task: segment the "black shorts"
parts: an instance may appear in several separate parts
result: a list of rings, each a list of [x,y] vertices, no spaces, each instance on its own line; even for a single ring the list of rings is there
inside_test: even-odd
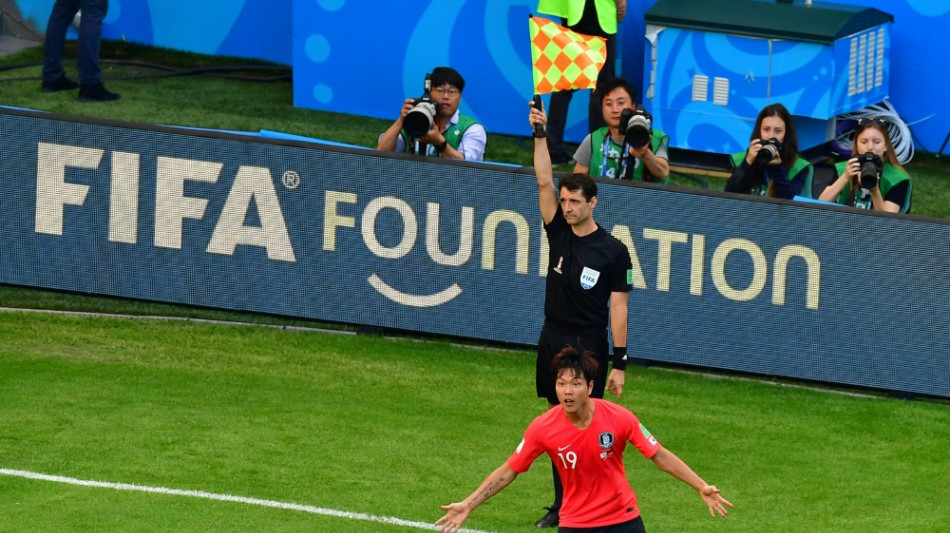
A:
[[[581,335],[568,333],[557,329],[546,324],[542,328],[538,344],[538,354],[536,364],[536,387],[538,397],[547,399],[549,404],[556,406],[559,402],[556,394],[555,383],[556,379],[551,368],[551,360],[567,345],[571,345],[577,352],[590,351],[594,353],[598,362],[598,372],[594,379],[593,390],[591,396],[595,398],[603,398],[605,389],[609,363],[608,339],[606,330],[599,332],[591,332]]]
[[[641,517],[638,517],[632,520],[619,524],[612,525],[593,528],[573,528],[559,527],[558,533],[645,533],[645,529]]]

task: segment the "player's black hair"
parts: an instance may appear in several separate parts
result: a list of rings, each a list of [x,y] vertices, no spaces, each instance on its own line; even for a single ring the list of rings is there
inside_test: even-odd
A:
[[[589,384],[592,382],[598,371],[598,363],[592,351],[585,351],[579,354],[571,345],[566,345],[552,360],[551,365],[555,376],[559,376],[562,371],[567,370],[572,370],[575,376],[583,376],[583,379]]]

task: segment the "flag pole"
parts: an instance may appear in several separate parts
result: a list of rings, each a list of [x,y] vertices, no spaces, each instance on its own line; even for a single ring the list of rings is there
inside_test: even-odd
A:
[[[541,95],[532,91],[533,95],[532,101],[535,108],[543,112],[544,110],[543,101],[542,103]],[[545,127],[541,124],[534,124],[533,136],[536,138],[541,138],[546,136]],[[534,18],[533,13],[529,13],[528,17],[529,21]]]

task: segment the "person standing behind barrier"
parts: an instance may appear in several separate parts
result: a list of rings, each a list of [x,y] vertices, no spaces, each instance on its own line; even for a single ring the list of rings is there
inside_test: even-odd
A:
[[[597,184],[590,175],[578,173],[565,176],[559,180],[559,188],[555,188],[552,165],[543,129],[546,119],[544,112],[532,103],[528,121],[535,131],[534,163],[539,191],[539,206],[549,248],[544,307],[544,323],[539,337],[536,367],[536,390],[538,397],[546,399],[550,407],[559,404],[550,360],[567,344],[580,352],[590,351],[595,354],[600,370],[595,377],[591,396],[602,399],[605,388],[619,398],[623,391],[627,358],[628,298],[632,285],[632,262],[627,247],[595,222],[592,214],[597,204]],[[552,463],[555,498],[547,513],[535,523],[539,527],[557,527],[564,493],[556,465]],[[609,358],[607,329],[609,325],[613,343],[613,369],[607,374]]]
[[[462,115],[458,111],[465,83],[461,75],[454,69],[445,66],[435,68],[430,75],[431,87],[428,94],[437,108],[429,131],[417,137],[412,137],[405,127],[406,118],[416,105],[416,100],[411,98],[405,100],[399,116],[389,128],[379,136],[377,150],[405,152],[421,155],[478,161],[483,160],[487,141],[487,133],[485,127],[470,117]]]
[[[435,522],[441,531],[457,532],[473,510],[512,483],[519,474],[527,471],[536,458],[546,452],[565,480],[564,513],[560,532],[646,533],[636,495],[627,478],[623,461],[623,454],[629,441],[645,457],[650,459],[661,469],[692,487],[707,506],[711,517],[726,516],[732,503],[722,497],[718,488],[708,484],[674,453],[663,447],[632,412],[621,406],[593,397],[594,376],[599,374],[597,362],[589,351],[579,354],[569,346],[561,350],[552,361],[552,374],[556,376],[556,392],[560,405],[535,418],[525,430],[523,439],[511,456],[490,474],[465,501],[441,506],[446,514]]]
[[[625,133],[621,131],[622,114],[627,110],[632,111],[636,109],[635,99],[636,89],[623,78],[619,77],[606,82],[601,86],[604,90],[601,105],[601,112],[606,125],[589,134],[579,146],[574,156],[576,162],[574,172],[591,174],[600,177],[639,180],[651,182],[668,183],[670,170],[668,158],[668,147],[669,137],[662,131],[649,127],[649,141],[644,131],[644,144],[640,146],[631,146]]]
[[[860,119],[854,133],[853,154],[849,160],[836,164],[838,178],[826,187],[818,199],[864,209],[870,209],[895,213],[906,213],[910,211],[912,188],[910,177],[897,159],[885,122],[880,118]]]
[[[609,81],[615,77],[616,50],[616,36],[618,25],[626,16],[627,0],[539,0],[538,9],[540,13],[561,17],[561,24],[578,33],[586,35],[604,37],[606,41],[606,61],[598,75],[597,86],[590,96],[588,115],[588,127],[591,132],[604,125],[599,109],[602,92],[601,84]],[[566,163],[571,160],[563,144],[568,110],[574,90],[552,92],[549,104],[548,116],[547,141],[552,160],[556,164]]]
[[[102,25],[108,10],[108,0],[55,0],[47,25],[44,47],[43,81],[41,85],[42,92],[57,92],[79,88],[78,100],[84,102],[100,102],[116,100],[120,98],[119,94],[108,91],[101,82],[101,69],[99,65],[99,55]],[[76,15],[81,9],[78,43],[78,58],[79,84],[66,76],[62,63],[67,31]]]
[[[810,198],[812,194],[810,190],[814,172],[814,167],[798,153],[797,135],[791,115],[784,105],[777,103],[764,107],[758,115],[751,135],[749,149],[732,155],[734,168],[725,188],[729,192],[791,199],[796,196],[802,195]]]

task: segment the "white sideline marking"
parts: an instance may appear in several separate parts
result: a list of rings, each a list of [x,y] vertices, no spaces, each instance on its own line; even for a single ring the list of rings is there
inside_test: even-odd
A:
[[[313,506],[238,496],[205,492],[201,491],[176,489],[139,485],[88,480],[25,471],[0,468],[0,475],[81,486],[112,489],[113,490],[152,493],[240,503],[309,513],[348,519],[403,526],[429,530],[439,530],[434,524],[430,523],[410,521],[394,517],[384,517],[359,513],[355,513],[323,508]],[[462,528],[458,532],[473,533],[491,533],[493,532]]]

